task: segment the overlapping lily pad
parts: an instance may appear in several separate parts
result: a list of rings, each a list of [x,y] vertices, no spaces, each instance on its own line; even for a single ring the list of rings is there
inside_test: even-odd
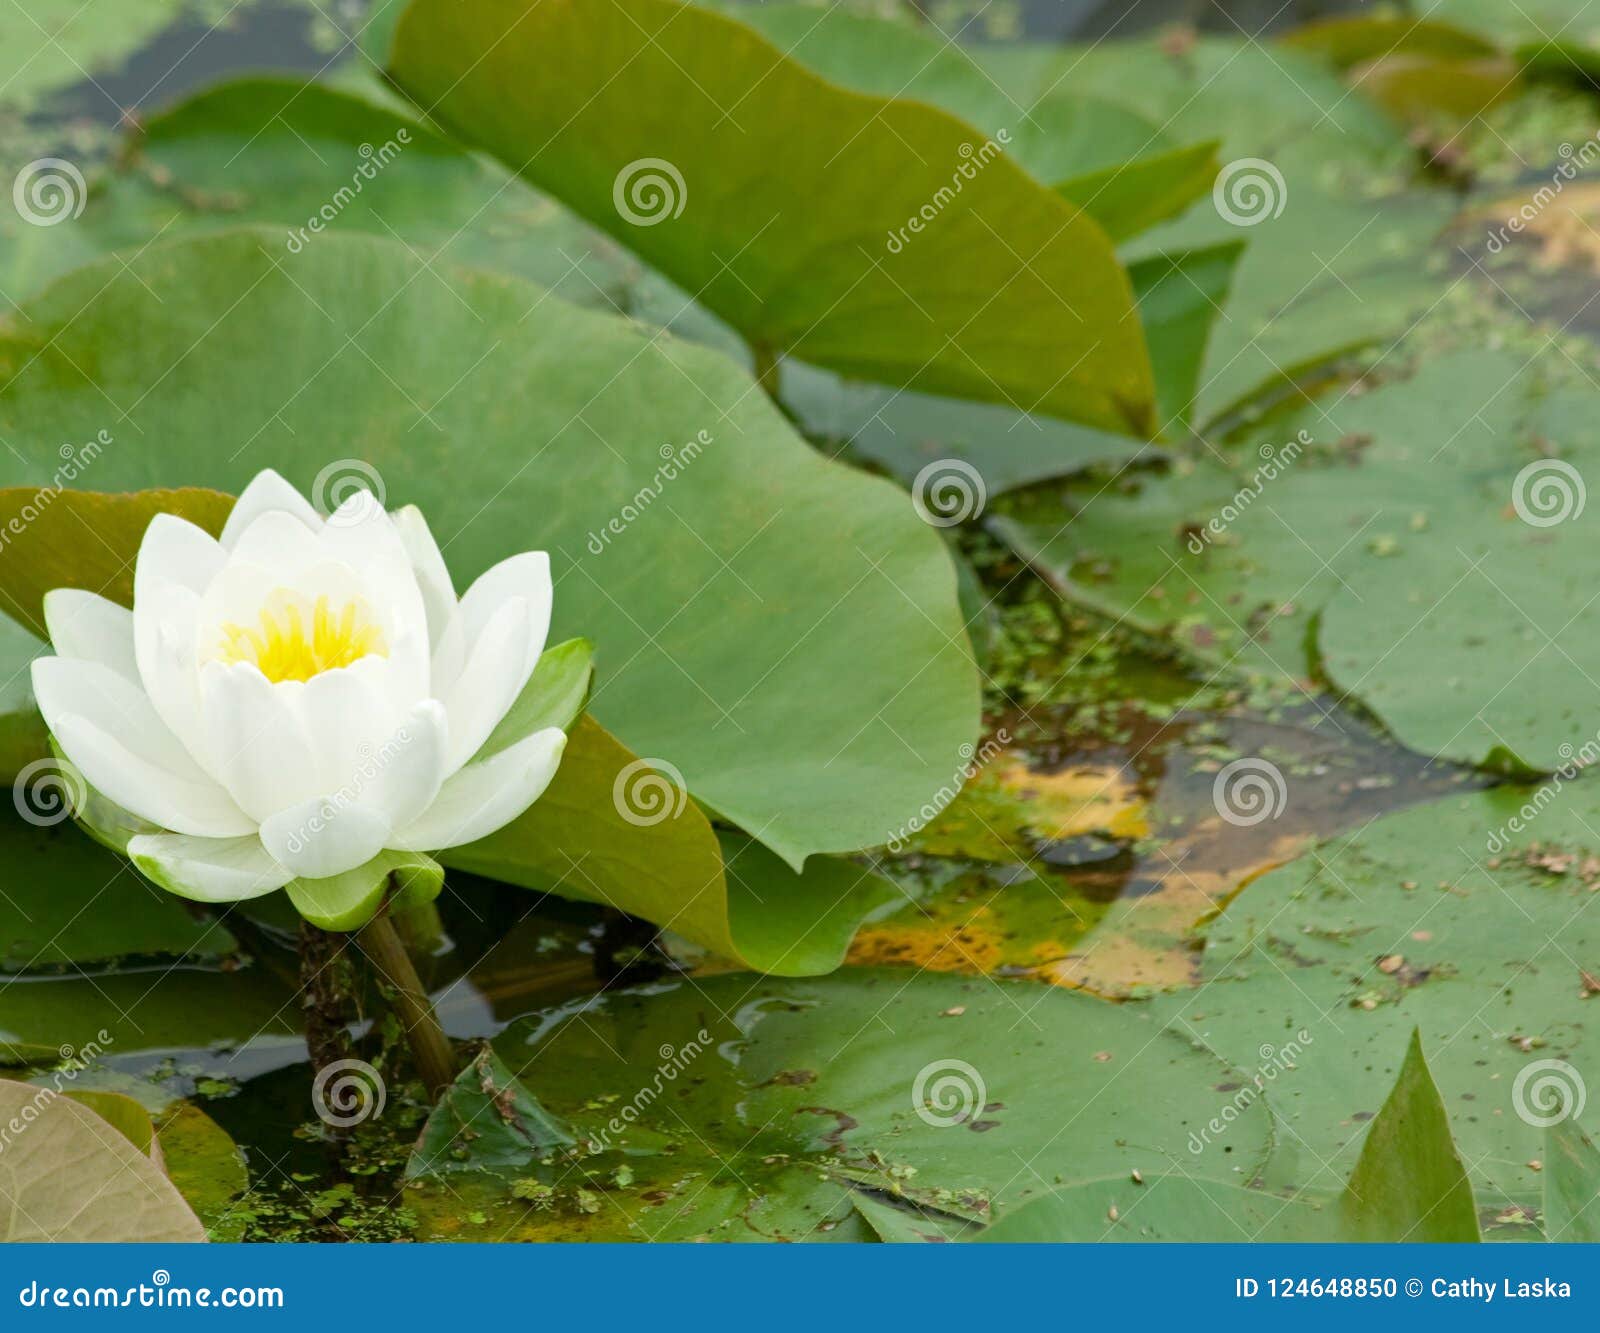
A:
[[[1517,470],[1538,458],[1530,428],[1532,377],[1521,359],[1503,353],[1475,352],[1436,357],[1409,378],[1373,391],[1345,393],[1259,431],[1241,448],[1208,447],[1197,458],[1177,460],[1166,475],[1132,472],[1074,482],[1062,492],[1032,496],[996,522],[1017,550],[1048,567],[1085,602],[1173,636],[1186,648],[1217,663],[1298,679],[1313,672],[1312,619],[1334,594],[1364,578],[1378,588],[1395,583],[1418,547],[1498,525]],[[1362,616],[1351,632],[1380,655],[1412,622]],[[1498,496],[1486,478],[1504,477]]]
[[[453,1174],[448,1191],[407,1193],[434,1235],[459,1238],[860,1239],[851,1200],[862,1187],[930,1210],[952,1222],[986,1220],[1046,1190],[1060,1173],[1123,1171],[1184,1158],[1184,1139],[1224,1097],[1229,1074],[1211,1055],[1153,1025],[1141,1011],[1077,995],[980,980],[854,970],[821,982],[776,982],[738,974],[601,998],[515,1024],[494,1043],[499,1056],[525,1087],[587,1143],[587,1153],[531,1153],[523,1169],[470,1182]],[[1236,1122],[1233,1161],[1245,1175],[1258,1164],[1270,1134],[1264,1106]],[[463,1228],[464,1211],[489,1208],[486,1226]]]
[[[4,481],[40,485],[61,442],[115,421],[127,447],[105,450],[87,481],[102,490],[135,489],[155,481],[236,489],[262,466],[275,466],[309,494],[329,461],[355,457],[378,470],[390,505],[421,503],[460,585],[515,549],[549,548],[557,576],[555,636],[580,633],[594,640],[601,672],[592,711],[641,757],[670,761],[696,796],[797,864],[810,853],[879,843],[958,766],[958,747],[976,732],[976,686],[944,547],[895,488],[821,460],[798,440],[742,374],[714,354],[670,342],[653,343],[618,322],[576,311],[535,288],[491,275],[431,271],[400,245],[327,236],[298,256],[281,255],[273,235],[246,231],[148,250],[131,264],[83,269],[26,307],[0,417],[15,452],[0,468]],[[794,549],[808,550],[806,578],[795,577]],[[160,427],[159,451],[132,441]]]
[[[285,78],[255,77],[217,85],[178,103],[130,132],[114,163],[95,180],[80,217],[53,227],[26,227],[6,250],[4,290],[18,300],[71,268],[109,251],[250,223],[273,224],[285,259],[330,230],[359,231],[399,240],[430,261],[479,265],[533,279],[576,303],[624,310],[641,266],[617,246],[567,211],[403,114],[342,91]]]
[[[1588,1007],[1600,938],[1595,889],[1600,871],[1600,793],[1581,777],[1559,789],[1503,788],[1452,799],[1381,819],[1259,879],[1229,905],[1207,931],[1202,989],[1157,1000],[1156,1009],[1230,1060],[1254,1071],[1252,1095],[1263,1095],[1285,1126],[1266,1183],[1327,1190],[1349,1172],[1366,1121],[1379,1110],[1412,1027],[1419,1028],[1452,1130],[1483,1207],[1537,1201],[1544,1126],[1583,1110],[1600,1065]]]
[[[1139,431],[1151,423],[1153,386],[1127,280],[1100,226],[985,144],[983,133],[923,104],[850,93],[821,79],[744,25],[710,11],[665,0],[633,0],[601,10],[560,0],[514,16],[496,5],[413,4],[402,16],[390,59],[392,77],[429,113],[623,241],[761,349],[888,383],[1034,408],[1102,427]],[[791,133],[795,116],[805,117],[807,135]]]

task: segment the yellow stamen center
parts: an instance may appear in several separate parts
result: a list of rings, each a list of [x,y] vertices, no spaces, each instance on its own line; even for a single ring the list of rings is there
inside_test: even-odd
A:
[[[362,603],[350,600],[336,610],[326,595],[318,597],[310,613],[309,631],[301,602],[288,594],[275,594],[260,610],[258,626],[250,627],[230,622],[222,625],[218,658],[225,663],[252,662],[270,682],[305,681],[322,672],[347,666],[368,655],[387,656],[387,646],[381,628],[373,622]]]

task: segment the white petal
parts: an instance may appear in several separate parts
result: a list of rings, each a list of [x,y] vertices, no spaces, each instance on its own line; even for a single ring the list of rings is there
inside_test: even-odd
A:
[[[322,527],[322,519],[310,503],[277,472],[267,469],[258,474],[247,486],[230,513],[221,536],[221,546],[231,550],[254,521],[264,513],[279,511],[289,514],[301,522],[309,531],[316,532]]]
[[[208,837],[230,837],[252,832],[254,825],[220,787],[204,774],[165,728],[137,687],[101,664],[54,657],[38,659],[33,665],[34,691],[42,713],[59,746],[92,787],[126,810],[162,828]]]
[[[126,850],[138,868],[163,888],[187,898],[204,902],[229,902],[257,897],[283,887],[293,878],[292,873],[269,857],[257,836],[230,838],[201,838],[170,834],[137,836],[131,839]]]
[[[253,663],[207,663],[201,677],[202,713],[214,771],[240,807],[257,822],[317,795],[322,788],[315,753],[285,689],[270,683]]]
[[[445,783],[436,800],[422,817],[392,834],[388,846],[402,850],[437,851],[483,838],[518,817],[543,794],[558,769],[567,738],[559,728],[548,728],[523,739],[481,763],[469,765]]]
[[[527,601],[518,595],[501,605],[473,646],[465,667],[443,699],[449,720],[450,748],[446,772],[455,772],[474,755],[515,700],[532,671],[526,655],[529,632]]]
[[[433,651],[430,666],[430,690],[435,697],[446,697],[458,679],[466,662],[467,642],[463,619],[457,607],[452,612]]]
[[[120,737],[130,747],[158,765],[181,776],[202,777],[187,754],[159,719],[138,684],[103,664],[80,659],[45,656],[30,664],[35,697],[48,725],[53,729],[56,718],[64,714],[80,715]]]
[[[147,583],[137,595],[133,617],[134,647],[140,683],[162,722],[182,743],[193,759],[208,772],[210,762],[200,718],[199,682],[196,651],[196,628],[202,599],[193,589],[168,581],[157,580]]]
[[[274,509],[258,515],[236,537],[230,550],[230,560],[267,566],[280,575],[281,582],[288,583],[299,570],[318,564],[327,558],[318,535],[297,516]]]
[[[359,804],[348,803],[336,796],[316,797],[274,815],[260,826],[260,839],[269,854],[300,877],[318,879],[341,874],[365,863],[384,849],[390,830],[388,822]]]
[[[551,619],[553,595],[548,556],[546,552],[525,552],[501,561],[478,578],[461,599],[461,611],[468,645],[475,645],[499,608],[513,597],[523,597],[528,605],[530,635],[526,668],[530,673],[545,644]]]
[[[99,662],[133,681],[139,680],[134,650],[133,616],[128,609],[98,595],[81,589],[59,588],[46,593],[43,599],[43,611],[50,642],[59,656]]]
[[[142,539],[135,566],[135,615],[146,586],[161,582],[175,583],[201,594],[225,563],[225,551],[219,543],[197,526],[172,514],[160,513],[153,518]]]
[[[405,713],[393,704],[389,683],[390,663],[384,658],[369,655],[348,666],[316,674],[289,695],[317,757],[319,793],[336,792],[355,781],[355,776],[396,729]]]
[[[430,647],[436,652],[447,626],[455,615],[457,600],[452,581],[440,551],[421,511],[415,506],[405,506],[390,517],[405,548],[423,600],[428,626]]]
[[[432,699],[418,703],[389,740],[373,755],[368,769],[370,776],[360,790],[360,801],[381,814],[392,827],[408,823],[420,816],[436,799],[444,779],[448,740],[448,722],[443,706]]]

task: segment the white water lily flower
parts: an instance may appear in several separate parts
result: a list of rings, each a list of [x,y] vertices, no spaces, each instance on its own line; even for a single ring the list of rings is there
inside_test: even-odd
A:
[[[553,604],[548,559],[542,551],[515,555],[485,572],[459,600],[427,523],[414,507],[389,515],[366,491],[353,495],[326,520],[281,476],[266,470],[249,483],[217,539],[174,515],[158,514],[146,531],[136,560],[132,612],[92,593],[62,588],[45,596],[45,620],[56,655],[33,663],[34,694],[57,746],[96,795],[134,817],[126,852],[156,882],[187,897],[210,902],[240,900],[288,887],[298,906],[342,904],[348,929],[370,914],[386,875],[439,874],[424,854],[477,840],[516,818],[543,793],[556,771],[567,738],[554,726],[484,746],[526,685],[545,644]]]

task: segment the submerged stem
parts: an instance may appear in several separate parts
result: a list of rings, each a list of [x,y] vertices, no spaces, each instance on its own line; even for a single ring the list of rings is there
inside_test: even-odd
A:
[[[362,949],[372,963],[380,979],[391,990],[393,1009],[406,1034],[417,1070],[431,1095],[436,1098],[455,1078],[455,1057],[409,955],[386,910],[360,929],[358,939]]]

